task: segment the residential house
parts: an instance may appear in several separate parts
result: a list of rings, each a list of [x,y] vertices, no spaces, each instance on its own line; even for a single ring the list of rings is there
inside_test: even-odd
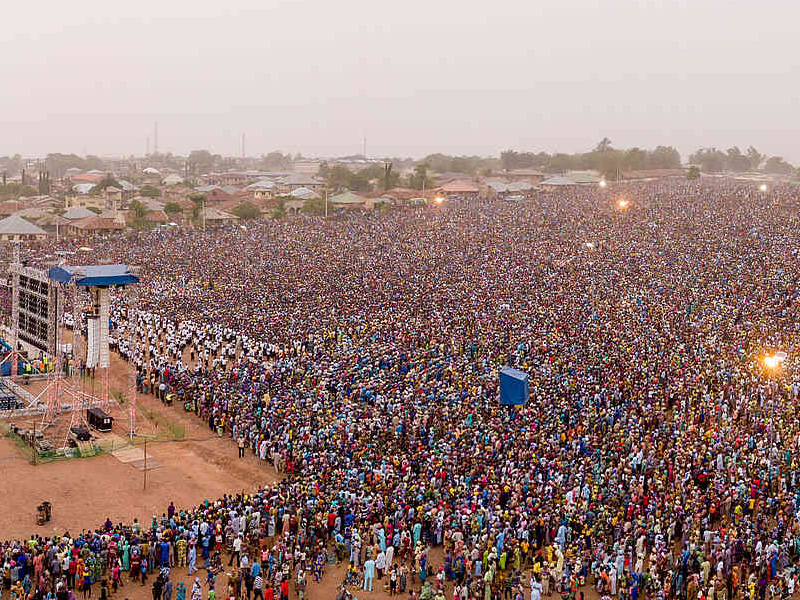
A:
[[[0,220],[0,241],[27,241],[42,240],[46,239],[48,235],[46,231],[34,224],[17,215],[12,215],[4,219]]]
[[[299,187],[294,190],[289,194],[292,198],[304,200],[317,199],[321,198],[320,194],[308,188],[304,187]]]
[[[102,196],[81,194],[79,195],[67,196],[65,200],[65,207],[78,207],[87,208],[91,207],[100,210],[106,209],[106,199]]]
[[[72,186],[73,194],[84,195],[89,194],[97,185],[94,183],[79,183]]]
[[[470,200],[477,200],[480,196],[480,190],[479,186],[473,183],[462,181],[456,181],[446,184],[435,190],[449,199]]]
[[[72,222],[70,220],[58,215],[48,213],[41,217],[36,219],[36,224],[50,234],[54,234],[58,237],[64,232],[66,232],[66,226]]]
[[[96,213],[83,207],[78,206],[67,209],[61,216],[70,221],[75,221],[89,217],[96,216]]]
[[[239,220],[237,216],[217,209],[213,207],[206,207],[203,215],[206,228],[220,228],[237,224]]]
[[[217,185],[209,185],[207,186],[200,186],[194,189],[194,193],[202,193],[206,198],[206,202],[211,203],[221,203],[231,199],[233,197],[221,187]]]
[[[325,183],[316,179],[312,176],[298,173],[288,175],[277,180],[277,191],[281,194],[288,194],[298,188],[303,187],[307,188],[318,193],[324,190]]]
[[[86,173],[79,174],[69,177],[72,184],[89,183],[95,184],[103,179],[104,175],[102,172],[92,171]]]
[[[329,203],[333,208],[343,210],[356,210],[371,209],[375,206],[370,199],[358,195],[352,192],[348,191],[341,194],[335,195],[329,199]]]
[[[544,180],[539,184],[543,189],[550,189],[562,187],[567,186],[572,186],[581,185],[576,180],[566,176],[557,175]]]
[[[248,191],[250,191],[255,199],[268,199],[274,197],[276,188],[276,184],[274,181],[267,179],[262,179],[244,188]]]
[[[8,201],[4,202],[0,202],[0,217],[7,217],[17,212],[22,208],[22,204],[18,201]]]
[[[95,215],[88,217],[72,221],[66,226],[67,234],[77,237],[87,237],[97,235],[106,235],[122,231],[126,228],[115,219],[111,218],[106,218]]]
[[[184,182],[184,178],[179,175],[175,173],[172,173],[163,178],[162,183],[163,185],[170,186],[178,185]]]
[[[422,193],[420,190],[416,190],[409,188],[396,187],[384,192],[383,196],[398,201],[407,202],[413,198],[420,197]]]

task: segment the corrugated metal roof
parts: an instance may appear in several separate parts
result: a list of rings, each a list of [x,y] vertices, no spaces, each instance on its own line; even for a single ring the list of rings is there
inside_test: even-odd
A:
[[[0,234],[7,235],[46,235],[46,232],[42,229],[34,224],[17,215],[12,215],[4,219],[0,220]]]
[[[64,212],[62,216],[67,219],[74,220],[81,219],[97,215],[94,212],[82,207],[72,207]]]

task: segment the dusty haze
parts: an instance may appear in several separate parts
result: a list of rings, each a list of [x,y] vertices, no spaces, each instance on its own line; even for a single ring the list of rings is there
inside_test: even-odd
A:
[[[369,155],[418,156],[433,152],[492,154],[504,149],[580,151],[608,135],[618,147],[673,144],[685,155],[703,145],[750,145],[798,163],[800,51],[800,3],[794,0],[646,1],[559,0],[427,1],[336,0],[114,1],[71,1],[4,3],[0,33],[0,153],[88,152],[98,154],[142,154],[154,121],[159,120],[159,150],[183,153],[200,147],[222,154],[239,154],[240,133],[247,132],[247,153],[255,155],[276,149],[313,155],[357,153],[366,134]]]

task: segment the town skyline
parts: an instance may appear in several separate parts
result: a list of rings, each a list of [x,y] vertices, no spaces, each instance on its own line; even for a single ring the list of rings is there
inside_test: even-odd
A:
[[[135,5],[111,5],[94,0],[73,3],[11,4],[4,15],[7,25],[0,34],[0,64],[5,90],[0,101],[0,155],[17,152],[29,156],[55,152],[103,155],[143,155],[155,121],[159,121],[159,150],[182,155],[200,147],[225,155],[240,155],[241,133],[246,133],[250,156],[277,150],[312,156],[358,155],[366,136],[368,156],[423,156],[429,153],[495,155],[506,149],[573,153],[586,150],[606,135],[620,147],[674,145],[684,156],[711,142],[724,149],[746,140],[766,152],[800,163],[795,105],[800,92],[797,62],[787,59],[800,49],[794,26],[800,16],[800,5],[783,0],[638,3],[633,1],[545,0],[535,3],[507,0],[487,4],[411,1],[395,9],[357,0],[329,3],[307,0],[289,2],[236,0],[221,5],[145,0]]]

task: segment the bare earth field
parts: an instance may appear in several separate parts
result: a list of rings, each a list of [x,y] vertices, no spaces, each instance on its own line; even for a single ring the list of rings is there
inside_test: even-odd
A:
[[[167,408],[154,398],[139,396],[138,403],[141,409],[137,417],[137,431],[154,435],[171,423],[185,426],[185,441],[150,441],[147,445],[148,464],[153,467],[146,472],[147,488],[143,490],[145,472],[140,461],[124,462],[108,452],[94,457],[58,461],[34,466],[14,441],[0,436],[0,496],[4,510],[0,511],[0,539],[40,534],[63,533],[66,529],[73,533],[83,528],[100,526],[108,516],[113,522],[149,519],[153,514],[165,512],[170,500],[178,506],[194,506],[206,499],[214,499],[225,493],[254,489],[274,480],[275,472],[252,456],[242,459],[237,458],[237,450],[230,440],[213,435],[194,415],[184,413],[182,407]],[[114,355],[112,362],[110,389],[130,396],[130,367]],[[41,527],[36,525],[36,506],[45,499],[53,503],[53,521]],[[122,442],[127,436],[129,426],[125,410],[116,410],[113,437]],[[143,457],[142,438],[132,451]],[[151,421],[143,413],[156,417]],[[69,416],[62,418],[68,426]]]

